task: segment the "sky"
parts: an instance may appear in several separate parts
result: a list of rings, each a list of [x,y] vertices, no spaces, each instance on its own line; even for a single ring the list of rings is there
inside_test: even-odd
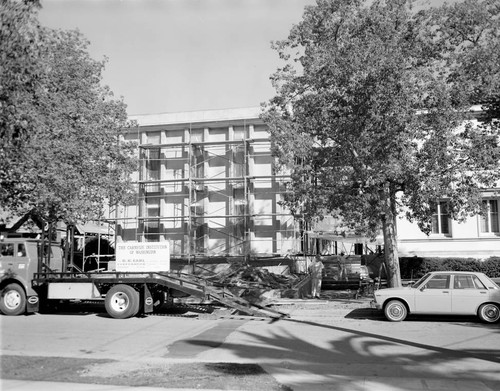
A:
[[[305,5],[314,4],[315,0],[42,0],[42,9],[39,14],[39,19],[43,26],[65,29],[78,29],[91,43],[89,51],[93,58],[99,60],[106,56],[108,60],[104,74],[103,83],[109,86],[117,98],[123,96],[129,115],[246,107],[253,107],[272,97],[274,92],[269,77],[280,65],[277,53],[271,49],[271,40],[286,39],[293,24],[300,21]]]
[[[149,114],[247,107],[255,107],[274,96],[274,90],[268,77],[281,65],[277,52],[271,48],[271,41],[286,39],[292,26],[301,20],[305,6],[315,4],[315,0],[41,0],[42,8],[38,16],[42,25],[52,28],[67,30],[78,29],[90,42],[89,52],[94,59],[101,60],[106,56],[108,60],[103,76],[103,83],[109,86],[117,98],[123,97],[129,115]]]

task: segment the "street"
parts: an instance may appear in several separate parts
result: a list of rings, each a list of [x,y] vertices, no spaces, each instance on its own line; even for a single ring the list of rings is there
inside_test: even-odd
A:
[[[272,322],[266,320],[235,316],[213,319],[189,313],[175,316],[152,316],[119,320],[110,318],[104,313],[90,312],[1,317],[2,340],[1,345],[3,390],[19,390],[33,383],[23,383],[18,380],[65,381],[77,383],[91,383],[174,388],[322,390],[500,390],[500,326],[480,324],[476,318],[464,317],[410,317],[403,323],[392,323],[384,320],[381,314],[369,308],[368,301],[295,300],[278,308],[290,314],[290,318]],[[184,384],[170,377],[167,368],[179,370],[181,364],[191,370],[209,364],[234,363],[233,370],[245,368],[258,373],[256,364],[265,370],[258,377],[268,383],[259,383],[249,377],[215,383],[198,379],[196,384],[190,385],[187,376]],[[71,360],[78,360],[78,369],[71,373]],[[57,367],[66,373],[58,377]],[[45,371],[37,369],[41,362]],[[13,362],[20,364],[14,369]]]

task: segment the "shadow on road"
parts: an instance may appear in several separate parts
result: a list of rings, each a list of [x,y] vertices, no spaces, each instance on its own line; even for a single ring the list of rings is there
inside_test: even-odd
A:
[[[244,332],[246,343],[226,342],[219,348],[231,351],[235,355],[244,360],[251,360],[276,367],[283,367],[283,371],[298,371],[320,376],[326,376],[334,383],[353,375],[374,378],[397,378],[448,379],[452,382],[463,380],[485,382],[492,389],[499,389],[500,383],[500,349],[497,345],[487,349],[457,349],[435,346],[424,341],[414,341],[333,325],[327,325],[305,320],[285,319],[274,324],[277,328],[270,333],[262,334],[258,330]],[[362,319],[383,320],[380,316],[368,309],[359,309],[351,312],[348,316],[352,319]],[[207,342],[201,335],[187,343],[207,347]],[[280,323],[302,325],[301,329],[290,328],[285,325],[279,327]],[[312,336],[325,335],[328,339],[321,343]],[[358,391],[357,385],[351,384],[349,390]]]
[[[477,350],[473,351],[467,350],[456,350],[439,347],[423,343],[419,343],[372,333],[336,326],[324,325],[309,321],[288,319],[283,321],[298,323],[340,331],[352,334],[359,337],[367,337],[372,338],[378,341],[383,341],[387,343],[411,346],[428,351],[433,354],[442,354],[454,359],[459,358],[475,358],[500,364],[500,349],[495,349],[482,352]],[[358,311],[357,309],[352,312]]]

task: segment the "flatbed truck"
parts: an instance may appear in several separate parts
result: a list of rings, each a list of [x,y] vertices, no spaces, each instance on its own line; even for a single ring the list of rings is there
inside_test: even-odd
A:
[[[289,315],[255,303],[251,303],[231,292],[227,287],[214,285],[205,279],[194,275],[174,272],[123,272],[98,270],[85,272],[77,271],[68,271],[60,247],[52,244],[46,245],[39,240],[22,238],[8,238],[0,240],[0,312],[5,315],[18,315],[37,312],[54,302],[69,301],[96,301],[103,302],[107,313],[114,318],[123,319],[142,314],[149,314],[166,302],[178,297],[194,296],[206,301],[215,301],[238,312],[253,316],[281,318]]]

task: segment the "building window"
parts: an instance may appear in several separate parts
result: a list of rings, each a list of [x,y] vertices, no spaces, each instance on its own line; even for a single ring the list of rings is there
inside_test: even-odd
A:
[[[354,246],[354,251],[355,255],[363,255],[364,253],[364,244],[362,243],[355,243]]]
[[[156,180],[160,179],[160,161],[161,163],[160,155],[160,151],[159,147],[154,149],[148,149],[146,153],[146,163],[147,175],[146,180]]]
[[[483,214],[480,218],[480,225],[481,233],[499,233],[500,231],[499,227],[498,210],[498,200],[483,200]]]
[[[161,167],[160,148],[155,148],[153,149],[147,149],[143,150],[141,157],[142,162],[141,175],[141,179],[147,181],[153,181],[148,183],[144,190],[147,192],[159,192],[159,183],[157,182],[160,178],[160,165]]]
[[[146,135],[146,143],[148,144],[152,144],[156,145],[161,143],[161,133],[159,132],[147,132]]]
[[[159,241],[160,227],[161,229],[159,215],[160,217],[160,199],[157,197],[146,197],[146,217],[144,220],[144,240],[149,242],[150,241]]]
[[[145,202],[146,200],[146,209],[147,217],[160,217],[160,199],[161,198],[152,196],[153,197],[146,197]]]
[[[151,234],[159,234],[160,230],[160,220],[158,219],[146,219],[144,225],[144,232],[146,235]]]
[[[176,203],[167,204],[171,212],[172,217],[174,217],[170,222],[170,228],[180,228],[182,227],[183,207],[184,207],[183,203],[179,202],[174,202]],[[166,212],[169,214],[171,213]]]
[[[432,234],[439,234],[446,235],[450,234],[450,222],[449,207],[447,202],[439,202],[434,205],[434,211],[432,217]]]

